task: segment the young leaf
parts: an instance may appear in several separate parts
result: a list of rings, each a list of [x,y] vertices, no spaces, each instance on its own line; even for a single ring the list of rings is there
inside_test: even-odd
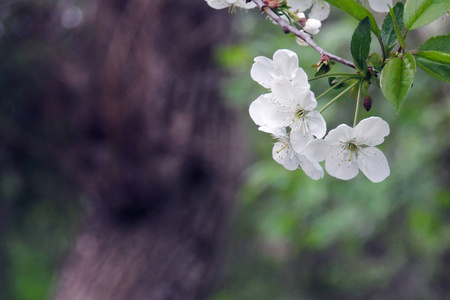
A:
[[[391,14],[387,14],[382,24],[381,37],[386,49],[390,51],[395,43],[396,39],[396,35],[394,27],[393,19]],[[404,7],[402,2],[398,2],[393,8],[393,10],[398,27],[401,29],[404,27],[403,16]]]
[[[404,98],[411,86],[414,79],[416,68],[414,57],[411,53],[405,53],[403,57],[395,57],[389,60],[385,67],[383,69],[381,75],[381,88],[383,93],[393,106],[397,114],[400,110],[400,106]]]
[[[327,0],[328,3],[333,5],[343,11],[349,14],[360,21],[368,17],[370,21],[370,27],[373,33],[379,38],[381,33],[378,27],[375,19],[373,15],[364,7],[353,0]]]
[[[447,64],[450,66],[450,52],[429,51],[428,51],[418,51],[417,54],[418,57],[434,61],[438,63]]]
[[[411,30],[419,28],[428,24],[440,17],[446,12],[450,10],[450,0],[407,0],[405,7],[404,15],[405,21],[405,25],[408,30]]]
[[[450,34],[443,36],[439,36],[433,37],[429,39],[421,45],[419,46],[418,50],[423,51],[435,51],[446,52],[450,52]]]
[[[450,82],[450,52],[428,51],[418,51],[416,61],[418,66],[426,72],[431,75],[443,81]]]
[[[365,74],[367,70],[367,63],[366,61],[368,57],[370,49],[371,37],[370,25],[370,21],[368,17],[367,17],[361,21],[355,30],[352,37],[351,44],[351,53],[353,57],[356,67],[361,74]]]
[[[392,8],[390,8],[390,10],[389,15],[390,13],[392,20],[393,18],[393,25],[396,37],[399,43],[401,48],[404,50],[405,48],[405,44],[403,36],[401,32],[401,28],[399,26],[397,22],[396,17],[394,13]]]

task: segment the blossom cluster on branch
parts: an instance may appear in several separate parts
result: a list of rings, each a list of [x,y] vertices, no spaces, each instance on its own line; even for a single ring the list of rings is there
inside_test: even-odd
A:
[[[303,69],[298,66],[298,56],[290,50],[283,49],[275,52],[272,60],[263,56],[256,57],[250,73],[253,79],[271,92],[262,95],[252,102],[249,109],[250,116],[263,132],[270,133],[277,141],[274,145],[272,153],[274,160],[289,170],[295,170],[300,167],[308,176],[315,180],[323,178],[324,172],[318,162],[325,160],[325,168],[330,175],[340,179],[347,180],[356,176],[359,168],[372,182],[379,182],[385,179],[390,173],[387,159],[381,151],[373,146],[381,144],[389,133],[389,126],[384,120],[374,117],[363,120],[354,128],[343,124],[334,129],[323,139],[326,133],[326,122],[320,113],[316,111],[317,103],[314,93],[310,89],[308,78]]]
[[[370,85],[379,88],[398,114],[406,95],[413,85],[416,67],[420,67],[427,73],[443,81],[450,82],[450,34],[430,38],[416,50],[409,50],[406,45],[406,38],[409,31],[425,26],[450,11],[450,1],[434,0],[410,0],[398,1],[392,8],[393,0],[366,0],[373,11],[387,13],[380,28],[372,12],[362,5],[366,1],[341,0],[238,0],[204,0],[214,9],[230,8],[231,12],[236,8],[248,9],[258,7],[276,24],[282,27],[284,33],[295,35],[300,46],[309,45],[320,54],[320,61],[314,65],[316,73],[310,80],[303,69],[299,67],[298,57],[293,51],[285,49],[276,51],[272,59],[260,56],[256,57],[250,72],[251,78],[269,91],[250,103],[249,114],[261,131],[271,134],[276,141],[272,151],[273,159],[289,170],[301,169],[312,179],[317,180],[324,177],[324,171],[319,163],[325,160],[325,169],[330,175],[343,180],[353,179],[361,171],[371,182],[381,182],[389,176],[390,170],[386,157],[377,147],[390,132],[389,124],[379,117],[373,116],[357,122],[360,103],[368,112],[372,106],[372,97],[369,90]],[[330,4],[357,19],[359,23],[352,35],[350,46],[351,61],[326,51],[314,42],[311,36],[319,33],[322,23],[330,14]],[[326,121],[320,113],[347,94],[356,101],[356,108],[352,127],[342,124],[327,133]],[[323,78],[328,80],[330,88],[317,97],[311,90],[309,81]],[[342,90],[339,94],[317,110],[318,100],[330,92]],[[352,68],[351,73],[334,73],[330,72],[336,62]],[[382,53],[369,52],[373,35],[377,38]]]

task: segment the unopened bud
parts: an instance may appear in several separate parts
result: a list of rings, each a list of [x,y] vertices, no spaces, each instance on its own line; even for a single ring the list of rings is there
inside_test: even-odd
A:
[[[299,19],[305,19],[306,18],[304,13],[303,12],[299,12],[296,14]]]
[[[314,65],[311,66],[314,67],[315,67],[315,72],[316,70],[315,76],[319,76],[328,73],[331,69],[332,65],[334,64],[329,56],[323,53],[318,63]]]
[[[279,5],[279,1],[277,0],[263,0],[264,4],[268,6],[269,8],[273,9],[277,9]]]
[[[312,35],[315,35],[319,33],[322,24],[321,21],[314,19],[307,19],[303,27],[303,29],[307,32]]]
[[[370,96],[366,96],[364,100],[364,104],[363,102],[364,108],[367,110],[365,111],[369,111],[371,108],[372,104],[372,100]]]

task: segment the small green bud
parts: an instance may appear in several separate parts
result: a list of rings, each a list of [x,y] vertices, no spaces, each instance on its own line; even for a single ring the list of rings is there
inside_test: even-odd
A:
[[[382,68],[383,64],[383,60],[380,58],[378,54],[374,52],[374,53],[371,54],[368,59],[369,64],[375,68]]]

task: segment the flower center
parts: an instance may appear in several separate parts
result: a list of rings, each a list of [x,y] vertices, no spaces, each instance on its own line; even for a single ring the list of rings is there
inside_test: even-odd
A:
[[[346,149],[350,150],[352,152],[357,151],[358,147],[354,142],[347,142],[346,145]]]
[[[305,116],[306,112],[305,110],[301,109],[297,111],[294,117],[294,121],[296,118],[303,118]]]
[[[355,143],[352,141],[347,142],[343,143],[343,148],[349,150],[350,150],[350,155],[348,159],[348,161],[351,161],[354,152],[357,152],[360,147]]]

